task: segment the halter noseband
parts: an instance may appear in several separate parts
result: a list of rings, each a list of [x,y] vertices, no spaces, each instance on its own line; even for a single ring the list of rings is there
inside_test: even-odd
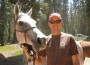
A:
[[[22,32],[26,33],[26,32],[35,28],[37,27],[32,27],[28,29],[21,31],[16,29],[14,30],[18,32]]]

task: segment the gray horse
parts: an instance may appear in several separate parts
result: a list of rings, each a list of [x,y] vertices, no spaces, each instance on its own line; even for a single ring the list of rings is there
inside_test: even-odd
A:
[[[15,22],[15,24],[16,36],[19,42],[19,44],[23,46],[23,45],[28,47],[29,51],[27,52],[32,53],[32,56],[25,55],[28,57],[26,58],[31,60],[29,61],[28,61],[30,65],[35,65],[33,64],[38,65],[46,65],[46,58],[42,59],[45,60],[40,62],[41,63],[36,62],[38,61],[38,57],[37,52],[40,51],[44,50],[46,47],[46,41],[47,37],[36,27],[36,21],[35,20],[31,18],[32,10],[31,8],[27,13],[22,13],[19,8],[18,4],[16,4],[14,8]],[[87,50],[83,50],[83,46],[82,42],[79,43],[80,42],[75,43],[77,44],[77,46],[79,53],[78,58],[79,56],[80,64],[83,65],[84,61],[84,60],[83,56],[84,58],[83,53],[84,52]],[[79,44],[81,43],[81,45]],[[90,46],[89,47],[90,49]]]

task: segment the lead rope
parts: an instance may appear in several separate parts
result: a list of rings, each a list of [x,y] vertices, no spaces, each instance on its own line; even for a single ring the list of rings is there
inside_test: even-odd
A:
[[[35,58],[33,61],[33,65],[35,65]]]

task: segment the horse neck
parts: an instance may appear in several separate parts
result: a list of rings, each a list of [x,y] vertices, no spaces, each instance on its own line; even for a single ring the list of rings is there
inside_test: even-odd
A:
[[[47,36],[43,34],[38,28],[34,28],[33,30],[37,35],[37,37],[42,38]]]

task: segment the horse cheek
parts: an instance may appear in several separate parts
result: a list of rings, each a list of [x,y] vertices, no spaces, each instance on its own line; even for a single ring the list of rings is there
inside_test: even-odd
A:
[[[24,33],[18,32],[16,32],[16,36],[19,43],[26,43],[24,35]]]

